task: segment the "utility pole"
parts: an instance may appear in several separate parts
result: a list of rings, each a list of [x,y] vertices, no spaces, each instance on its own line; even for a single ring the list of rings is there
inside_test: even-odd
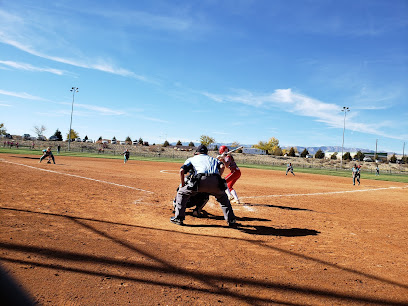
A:
[[[376,147],[374,159],[377,160],[377,147],[378,139],[376,139]]]
[[[350,111],[349,107],[343,107],[341,111],[345,112],[344,113],[344,119],[343,136],[342,147],[341,164],[341,168],[342,170],[343,157],[344,141],[345,127],[346,113]]]
[[[70,91],[73,93],[72,105],[71,114],[70,126],[68,138],[68,151],[70,151],[71,134],[72,128],[72,117],[73,113],[74,97],[76,92],[78,92],[78,88],[76,87],[72,87]]]

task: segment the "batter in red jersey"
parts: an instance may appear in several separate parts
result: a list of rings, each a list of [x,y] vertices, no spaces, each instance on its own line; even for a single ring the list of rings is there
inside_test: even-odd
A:
[[[225,178],[226,182],[227,182],[228,188],[225,190],[230,200],[235,202],[239,204],[240,202],[236,192],[234,188],[233,187],[236,182],[240,177],[241,176],[241,172],[234,160],[233,156],[230,154],[228,154],[228,147],[224,145],[220,147],[219,152],[220,156],[218,157],[221,162],[223,162],[226,167],[229,168],[230,172]]]

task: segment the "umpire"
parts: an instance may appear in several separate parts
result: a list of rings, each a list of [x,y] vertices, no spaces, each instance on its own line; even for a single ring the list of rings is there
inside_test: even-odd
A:
[[[170,218],[170,221],[175,224],[182,225],[185,218],[186,203],[187,203],[190,197],[198,193],[206,193],[215,196],[221,207],[226,221],[227,221],[229,226],[234,227],[236,226],[236,218],[229,200],[227,194],[225,193],[226,185],[225,181],[221,177],[224,170],[224,165],[218,160],[207,155],[208,151],[207,147],[204,145],[200,145],[197,149],[194,157],[188,158],[180,169],[180,182],[181,184],[176,196],[175,216]],[[194,175],[190,181],[186,184],[184,178],[185,174],[192,165],[194,171]]]

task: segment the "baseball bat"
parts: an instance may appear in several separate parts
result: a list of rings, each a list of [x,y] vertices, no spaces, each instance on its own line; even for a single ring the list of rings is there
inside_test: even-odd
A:
[[[219,155],[218,154],[217,159],[223,156],[225,156],[229,155],[234,152],[238,150],[243,148],[243,146],[241,146],[236,148],[232,150],[231,150],[226,153],[221,154],[223,155]]]
[[[232,150],[231,150],[226,153],[227,155],[233,152],[243,148],[243,146],[241,146],[236,148]]]

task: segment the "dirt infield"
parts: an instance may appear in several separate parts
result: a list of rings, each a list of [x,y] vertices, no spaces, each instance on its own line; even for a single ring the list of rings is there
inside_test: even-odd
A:
[[[169,222],[172,212],[171,200],[175,197],[180,164],[172,163],[130,161],[126,164],[119,160],[62,157],[56,156],[56,164],[38,163],[38,157],[0,154],[0,268],[8,273],[34,301],[42,305],[241,305],[328,305],[363,304],[408,305],[408,185],[399,183],[365,180],[363,174],[361,186],[352,186],[352,179],[306,174],[287,175],[281,171],[242,169],[242,176],[235,187],[245,204],[232,204],[240,226],[236,229],[228,228],[218,205],[212,197],[204,210],[209,214],[204,218],[195,218],[189,213],[182,227]]]

